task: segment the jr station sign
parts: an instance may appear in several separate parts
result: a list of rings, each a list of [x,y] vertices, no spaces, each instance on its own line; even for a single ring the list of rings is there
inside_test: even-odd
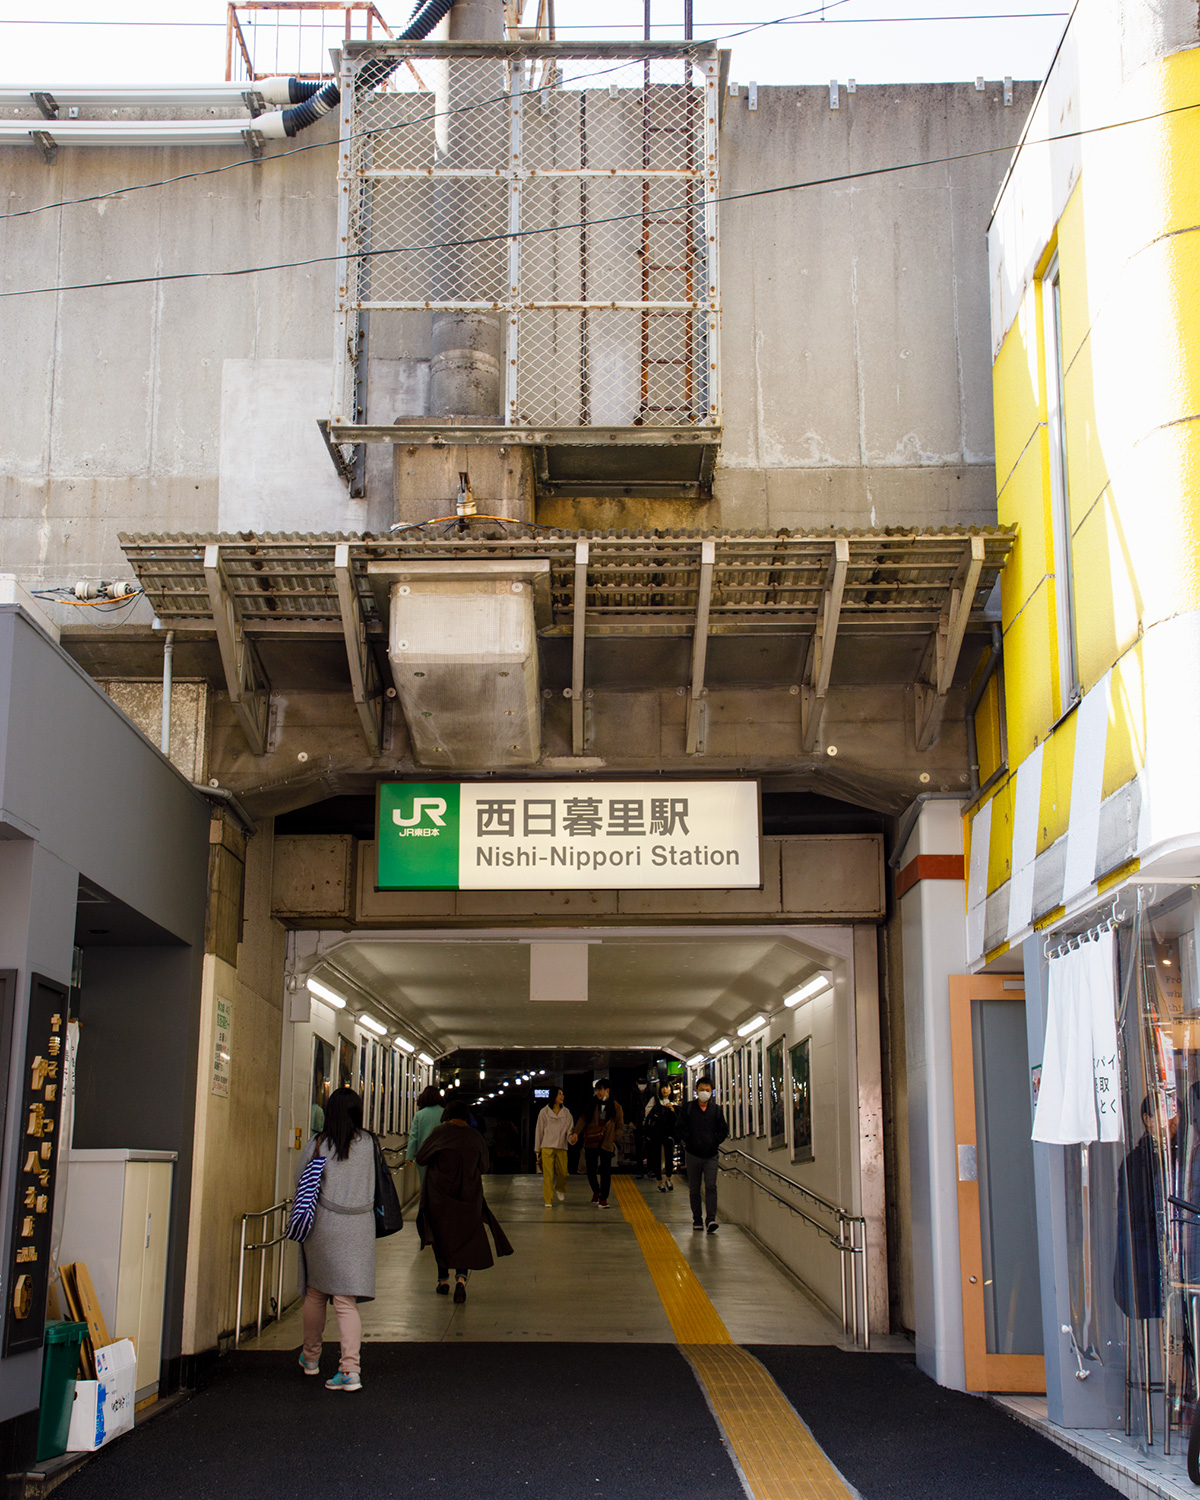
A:
[[[757,888],[760,884],[760,803],[758,782],[746,780],[643,782],[573,780],[569,782],[381,783],[377,794],[378,888],[382,890],[428,889],[518,889]]]

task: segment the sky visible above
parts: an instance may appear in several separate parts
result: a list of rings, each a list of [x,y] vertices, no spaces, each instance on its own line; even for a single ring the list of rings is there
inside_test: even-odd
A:
[[[1070,4],[1046,0],[761,0],[694,0],[694,33],[697,38],[719,38],[732,49],[731,79],[772,85],[826,83],[832,79],[870,83],[963,81],[977,77],[1035,79],[1043,77],[1066,23]],[[225,78],[227,7],[223,0],[37,0],[0,0],[0,86],[176,85],[219,82]],[[560,40],[620,40],[642,36],[643,0],[557,0],[556,13]],[[666,40],[682,36],[683,0],[652,0],[652,36]],[[273,50],[264,60],[271,71],[297,70],[296,33],[258,34]],[[376,0],[381,13],[393,31],[401,29],[412,9],[410,1]],[[330,19],[325,37],[311,32],[309,55],[336,41],[339,24]],[[537,0],[526,0],[527,18],[535,12]]]

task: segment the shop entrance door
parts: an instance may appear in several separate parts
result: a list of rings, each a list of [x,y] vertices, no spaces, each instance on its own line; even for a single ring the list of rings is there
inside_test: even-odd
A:
[[[1030,1085],[1023,990],[1013,976],[950,976],[950,1008],[966,1385],[969,1390],[1038,1393],[1045,1391],[1031,1123]]]

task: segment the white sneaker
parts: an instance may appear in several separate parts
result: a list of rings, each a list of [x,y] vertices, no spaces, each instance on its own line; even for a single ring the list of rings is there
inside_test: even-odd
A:
[[[565,1202],[565,1192],[556,1190],[555,1195],[558,1201]]]

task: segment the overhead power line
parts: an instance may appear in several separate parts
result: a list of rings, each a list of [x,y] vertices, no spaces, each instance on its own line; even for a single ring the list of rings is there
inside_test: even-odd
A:
[[[1066,11],[1042,11],[940,16],[912,15],[847,18],[822,16],[786,18],[747,22],[740,18],[727,21],[704,21],[706,27],[744,26],[759,27],[782,25],[870,25],[943,22],[1000,21],[1036,19],[1065,19],[1070,13]],[[186,21],[115,19],[54,19],[0,18],[0,25],[35,27],[114,27],[158,29],[179,28],[186,29],[209,28],[226,30],[224,21]],[[556,32],[637,31],[633,24],[608,23],[578,24],[556,24]],[[679,30],[682,23],[655,22],[658,30]]]
[[[347,259],[364,260],[393,255],[472,247],[643,219],[643,211],[637,211],[557,224],[538,228],[415,245],[395,246],[376,250],[308,257],[291,261],[204,271],[188,271],[21,289],[0,290],[0,299],[204,279],[226,279],[339,262]],[[1172,107],[1143,116],[996,147],[887,165],[718,196],[706,202],[732,203],[965,161],[1094,135],[1154,121],[1200,108],[1200,102]],[[659,211],[687,213],[702,205],[692,202]]]
[[[117,198],[123,194],[168,186],[184,181],[283,160],[295,154],[338,146],[340,141],[316,140],[264,158],[247,157],[215,167],[203,168],[169,177],[112,189],[107,191],[0,213],[0,222],[29,216],[57,209]],[[509,101],[507,93],[442,110],[436,110],[404,123],[403,129],[411,129],[436,120],[483,109]],[[631,59],[626,58],[605,67],[577,75],[570,80],[572,86],[593,81],[629,66]],[[800,19],[818,14],[826,6],[820,6],[781,19]],[[748,25],[745,29],[749,32],[776,23],[765,22]],[[361,139],[377,132],[369,130],[355,133],[350,139]],[[48,127],[41,120],[31,123],[31,129]],[[850,4],[852,0],[826,0],[837,5]],[[540,94],[541,88],[528,91],[531,97]],[[253,130],[253,120],[246,127]]]

